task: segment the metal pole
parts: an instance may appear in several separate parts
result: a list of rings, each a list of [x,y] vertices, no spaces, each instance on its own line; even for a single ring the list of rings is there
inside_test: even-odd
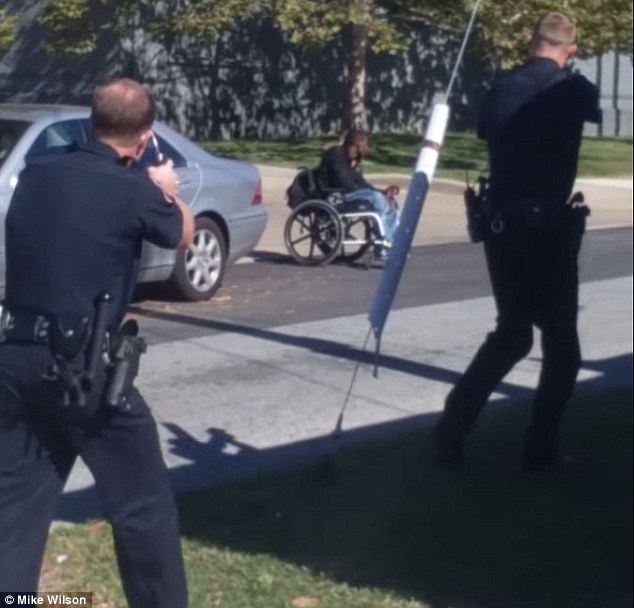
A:
[[[378,357],[382,332],[400,280],[418,221],[423,208],[427,193],[434,174],[449,117],[449,107],[446,102],[449,97],[470,36],[481,0],[477,0],[474,5],[444,99],[446,103],[438,103],[434,107],[423,139],[423,143],[411,181],[392,249],[378,285],[369,313],[370,328],[362,352],[365,350],[370,334],[374,333],[376,341],[375,377],[378,369]],[[356,378],[359,366],[357,361],[352,379],[334,428],[332,436],[335,440],[342,432],[343,420]]]
[[[601,101],[602,95],[603,66],[603,55],[599,55],[597,58],[597,65],[596,82],[599,94],[599,101]],[[598,136],[601,137],[603,136],[603,121],[600,121],[598,125]]]
[[[453,87],[459,68],[461,64],[468,40],[474,25],[475,18],[477,14],[481,0],[477,0],[472,10],[466,30],[451,77],[447,89],[445,93],[444,102],[447,103]]]
[[[613,83],[612,104],[614,111],[614,135],[618,137],[620,133],[621,120],[619,104],[620,56],[616,47],[614,51],[613,76]]]

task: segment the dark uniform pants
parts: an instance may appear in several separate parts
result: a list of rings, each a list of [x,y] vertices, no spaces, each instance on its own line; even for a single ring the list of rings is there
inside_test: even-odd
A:
[[[528,354],[533,345],[533,324],[542,330],[542,368],[534,402],[532,421],[527,436],[527,443],[555,450],[559,439],[559,428],[566,403],[572,395],[581,361],[577,327],[578,297],[578,255],[585,226],[586,210],[566,207],[554,216],[546,217],[531,210],[525,214],[505,218],[503,230],[489,234],[485,242],[485,252],[498,314],[496,327],[487,337],[464,374],[447,397],[443,422],[458,437],[465,436],[472,427],[479,413],[498,384],[517,362]]]
[[[187,597],[176,510],[160,448],[156,426],[146,403],[135,388],[130,396],[130,410],[102,409],[91,421],[82,425],[59,422],[52,405],[34,397],[33,388],[50,360],[48,346],[0,344],[0,591],[36,591],[47,536],[58,498],[77,456],[82,458],[94,476],[98,493],[113,528],[115,550],[124,588],[130,608],[185,608]]]

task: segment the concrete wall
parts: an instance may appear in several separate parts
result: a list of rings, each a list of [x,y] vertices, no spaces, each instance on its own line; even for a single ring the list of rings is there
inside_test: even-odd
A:
[[[615,136],[632,136],[633,130],[632,121],[633,106],[632,99],[632,61],[629,56],[610,53],[602,56],[585,61],[577,61],[575,65],[576,69],[599,87],[601,104],[603,111],[603,124],[599,127],[588,125],[587,132],[592,135]]]

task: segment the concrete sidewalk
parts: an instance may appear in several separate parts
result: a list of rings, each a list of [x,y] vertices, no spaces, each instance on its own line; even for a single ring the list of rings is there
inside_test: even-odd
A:
[[[423,214],[414,239],[414,245],[467,241],[466,225],[462,195],[465,184],[445,179],[435,179],[426,200]],[[628,225],[632,225],[632,179],[579,179],[575,190],[582,190],[592,210],[588,225],[589,229]],[[262,177],[264,200],[269,216],[267,227],[257,247],[259,251],[286,253],[283,238],[284,225],[289,213],[285,198],[285,191],[297,172],[295,169],[257,165]],[[400,201],[404,203],[411,176],[399,174],[367,174],[368,181],[380,187],[395,184],[401,187]]]

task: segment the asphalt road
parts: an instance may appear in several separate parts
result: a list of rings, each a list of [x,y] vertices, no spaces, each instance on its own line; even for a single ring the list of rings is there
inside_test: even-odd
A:
[[[367,313],[380,275],[380,267],[367,268],[363,265],[332,264],[322,267],[301,267],[284,254],[256,252],[253,262],[235,265],[228,270],[223,287],[212,301],[193,303],[172,301],[164,286],[141,286],[131,312],[141,318],[143,332],[151,345],[244,328],[265,328]],[[394,309],[467,300],[491,295],[481,246],[467,242],[413,247],[394,305]],[[582,283],[632,275],[632,227],[587,231],[580,258],[580,271]]]

